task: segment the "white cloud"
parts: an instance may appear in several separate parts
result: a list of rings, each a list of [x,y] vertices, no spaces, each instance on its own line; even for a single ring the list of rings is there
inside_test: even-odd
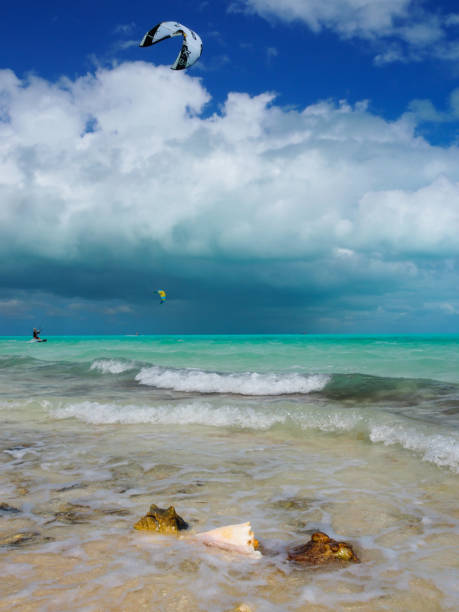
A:
[[[434,147],[415,135],[415,119],[412,112],[391,123],[369,112],[366,102],[353,105],[323,101],[300,110],[282,109],[271,92],[252,97],[243,93],[230,93],[221,111],[209,117],[202,114],[210,97],[198,78],[139,62],[101,70],[74,81],[67,79],[55,84],[35,77],[22,82],[9,71],[0,71],[0,254],[4,259],[42,258],[68,265],[96,262],[103,252],[105,266],[117,261],[132,262],[160,252],[180,259],[183,275],[203,278],[209,271],[201,262],[226,262],[225,272],[237,283],[243,273],[268,285],[300,286],[307,282],[319,288],[344,286],[345,282],[408,281],[422,276],[426,258],[456,258],[459,254],[459,148]],[[258,261],[258,268],[234,267],[234,261]],[[200,257],[199,265],[193,266],[193,257]]]
[[[360,202],[358,215],[361,235],[365,236],[365,241],[371,240],[376,248],[390,249],[393,253],[406,253],[410,252],[414,255],[445,255],[459,252],[458,236],[459,222],[459,183],[440,177],[432,183],[415,191],[389,190],[365,194]]]
[[[270,0],[237,0],[231,5],[235,9],[244,7],[265,16],[276,16],[286,21],[303,20],[313,31],[319,31],[324,28],[333,28],[348,38],[354,35],[362,35],[366,37],[372,37],[382,30],[386,32],[394,27],[394,20],[407,17],[411,0],[338,0],[329,0],[325,2],[321,0]]]
[[[114,29],[114,32],[117,34],[121,33],[122,34],[130,34],[136,27],[136,26],[135,22],[129,22],[131,23],[117,25]]]
[[[434,123],[457,121],[459,114],[459,89],[456,89],[450,94],[447,109],[442,111],[436,109],[430,100],[422,99],[417,99],[412,101],[409,106],[409,112],[412,113],[416,121],[436,122]]]
[[[384,41],[384,45],[376,55],[375,60],[379,64],[397,61],[417,61],[427,54],[444,59],[454,60],[459,58],[459,46],[453,41],[448,40],[450,28],[455,28],[459,22],[459,14],[443,14],[439,11],[433,12],[423,8],[422,3],[415,0],[326,0],[262,0],[235,0],[231,5],[231,10],[245,10],[256,13],[268,19],[277,18],[287,22],[299,21],[305,23],[312,31],[318,32],[324,29],[335,31],[342,39],[359,38],[373,42]],[[398,42],[387,44],[388,39],[393,39]]]

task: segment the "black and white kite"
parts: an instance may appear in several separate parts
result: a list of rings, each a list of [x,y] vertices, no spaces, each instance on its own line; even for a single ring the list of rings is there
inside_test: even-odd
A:
[[[182,70],[190,67],[198,60],[202,52],[202,41],[198,34],[187,27],[179,23],[170,21],[166,21],[158,24],[144,35],[139,47],[148,47],[164,40],[176,36],[183,36],[183,41],[181,50],[171,69],[178,70]]]

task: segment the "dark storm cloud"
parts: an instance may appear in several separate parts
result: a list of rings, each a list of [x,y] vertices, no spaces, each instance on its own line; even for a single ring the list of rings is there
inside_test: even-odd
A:
[[[127,322],[151,325],[151,304],[157,288],[168,290],[168,308],[162,310],[158,325],[165,331],[273,331],[359,329],[363,317],[388,324],[395,303],[401,316],[422,312],[438,322],[455,315],[459,303],[449,287],[459,251],[459,152],[457,147],[433,147],[416,134],[416,113],[410,112],[391,123],[370,112],[364,102],[354,105],[321,102],[298,111],[277,106],[273,94],[250,95],[230,93],[220,113],[210,116],[202,114],[210,97],[197,78],[178,74],[138,62],[101,70],[74,81],[66,79],[56,84],[35,78],[22,82],[10,71],[0,72],[1,101],[0,145],[0,314],[9,317],[3,328],[8,330],[15,304],[31,317],[53,306],[57,322],[71,320],[75,330],[97,325],[113,329],[125,328]]]

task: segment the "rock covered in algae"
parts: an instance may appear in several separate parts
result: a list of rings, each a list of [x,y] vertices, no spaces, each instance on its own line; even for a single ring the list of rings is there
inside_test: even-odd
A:
[[[332,561],[347,561],[360,562],[351,545],[345,542],[339,542],[331,538],[326,534],[322,532],[317,532],[312,534],[311,539],[303,545],[297,546],[288,550],[288,559],[297,563],[302,564],[318,565]]]
[[[163,510],[154,504],[152,504],[147,514],[134,524],[134,528],[140,530],[146,530],[168,535],[176,535],[180,531],[188,528],[188,524],[176,512],[173,506]]]
[[[3,502],[1,503],[0,504],[0,513],[11,513],[13,514],[18,513],[21,511],[17,508],[9,505],[9,504]]]
[[[93,520],[99,520],[108,515],[126,516],[130,513],[126,510],[121,508],[102,508],[96,509],[89,506],[78,504],[66,503],[60,505],[54,514],[54,518],[49,522],[57,521],[68,524],[77,524],[88,523]]]
[[[40,544],[49,542],[54,540],[53,538],[44,536],[37,532],[28,531],[30,532],[21,532],[14,534],[4,535],[0,536],[0,547],[17,547],[22,546],[28,544]]]

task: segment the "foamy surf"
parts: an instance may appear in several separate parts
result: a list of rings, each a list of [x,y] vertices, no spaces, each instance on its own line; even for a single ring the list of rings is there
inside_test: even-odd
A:
[[[401,445],[404,449],[420,453],[422,456],[423,460],[433,463],[441,467],[447,467],[459,473],[459,441],[457,437],[451,434],[430,434],[419,431],[412,427],[407,427],[400,424],[393,424],[389,425],[377,425],[371,428],[369,437],[372,442],[381,442],[387,445]]]
[[[135,378],[140,384],[154,387],[160,389],[167,389],[185,392],[208,393],[226,393],[253,396],[286,395],[293,394],[307,394],[320,391],[326,386],[330,379],[328,375],[320,374],[304,375],[296,373],[279,374],[271,373],[244,372],[240,373],[214,373],[200,370],[190,369],[173,370],[153,366],[142,368]]]
[[[163,404],[159,406],[137,405],[130,404],[126,405],[107,404],[96,402],[83,401],[62,406],[52,411],[53,416],[59,419],[74,418],[92,424],[127,424],[188,425],[201,425],[213,427],[236,427],[260,430],[266,430],[277,424],[285,423],[285,415],[268,414],[254,410],[232,406],[226,406],[216,407],[209,403],[197,401],[189,403],[169,404]]]
[[[134,363],[110,359],[100,359],[95,361],[90,365],[90,370],[100,371],[104,374],[119,374],[133,369],[136,367]]]
[[[181,426],[193,425],[217,428],[239,428],[257,431],[266,431],[274,427],[284,427],[286,439],[293,435],[298,436],[299,432],[318,431],[329,434],[348,434],[365,438],[375,444],[382,443],[387,446],[396,445],[416,454],[424,461],[459,472],[459,439],[455,433],[449,433],[437,426],[420,423],[413,425],[413,421],[402,416],[376,412],[366,408],[343,409],[326,406],[313,406],[283,403],[270,405],[240,406],[233,404],[217,404],[200,400],[188,402],[161,403],[157,405],[141,405],[91,402],[87,401],[65,404],[51,410],[53,416],[58,419],[75,418],[86,423],[102,425],[121,424],[127,425],[146,424]]]

